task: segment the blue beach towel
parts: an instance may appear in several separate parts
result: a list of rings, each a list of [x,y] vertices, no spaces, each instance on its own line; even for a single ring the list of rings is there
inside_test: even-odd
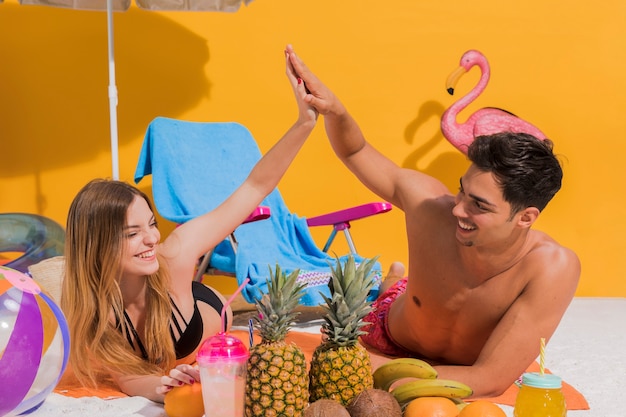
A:
[[[260,150],[247,128],[237,123],[211,123],[183,121],[159,117],[148,126],[134,177],[136,184],[146,175],[152,175],[152,189],[156,209],[164,218],[177,223],[183,223],[218,206],[242,183],[261,156]],[[301,300],[301,305],[314,306],[324,303],[320,292],[329,297],[330,264],[335,265],[337,259],[319,249],[311,236],[306,219],[289,212],[277,188],[260,204],[271,209],[270,219],[240,225],[235,231],[238,247],[236,257],[227,239],[217,246],[211,258],[211,265],[219,270],[234,273],[240,285],[247,277],[251,280],[241,293],[249,303],[267,291],[267,281],[270,266],[274,270],[277,264],[287,273],[300,268],[299,279],[307,283],[305,295]],[[371,299],[376,297],[381,277],[380,266],[377,262],[372,275],[376,283],[371,293]],[[363,258],[356,255],[356,261],[360,262]],[[339,259],[344,263],[347,255]]]

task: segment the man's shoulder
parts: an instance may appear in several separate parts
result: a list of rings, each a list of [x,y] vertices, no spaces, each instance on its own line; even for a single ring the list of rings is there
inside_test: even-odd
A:
[[[539,275],[543,275],[548,272],[558,274],[562,274],[571,275],[572,278],[577,278],[580,273],[580,262],[576,253],[571,249],[561,244],[545,233],[541,232],[535,232],[533,239],[534,241],[530,251],[525,258],[525,262],[530,268],[538,273],[544,271]]]
[[[416,170],[406,169],[400,169],[396,186],[396,191],[404,204],[408,207],[413,207],[420,206],[423,202],[442,204],[448,204],[453,197],[448,188],[440,180]]]
[[[546,233],[541,231],[531,230],[529,236],[531,240],[531,251],[529,252],[543,256],[563,256],[577,258],[576,253],[571,249],[563,245]]]

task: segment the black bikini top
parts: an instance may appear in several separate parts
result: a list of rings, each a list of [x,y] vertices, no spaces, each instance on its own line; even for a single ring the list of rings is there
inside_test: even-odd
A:
[[[198,347],[202,340],[203,332],[203,323],[201,315],[197,305],[198,301],[208,304],[220,314],[223,307],[223,303],[220,299],[210,288],[199,282],[193,280],[192,285],[192,292],[194,299],[194,309],[193,314],[189,322],[186,322],[179,309],[172,299],[170,299],[173,308],[170,329],[170,333],[175,346],[176,359],[180,359],[189,355]],[[147,352],[143,344],[126,311],[124,311],[124,318],[127,328],[126,336],[131,347],[135,348],[133,340],[134,339],[144,359],[148,358]],[[183,327],[180,322],[185,326]]]

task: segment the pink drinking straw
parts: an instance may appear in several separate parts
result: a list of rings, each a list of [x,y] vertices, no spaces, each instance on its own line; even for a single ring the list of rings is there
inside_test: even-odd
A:
[[[246,278],[243,282],[237,289],[230,297],[223,306],[221,311],[222,333],[226,333],[226,323],[225,319],[226,311],[228,307],[237,295],[240,293],[250,280],[249,278]]]

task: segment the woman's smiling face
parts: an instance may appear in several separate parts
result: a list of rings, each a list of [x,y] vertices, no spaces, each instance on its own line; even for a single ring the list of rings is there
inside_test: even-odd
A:
[[[159,265],[156,254],[161,235],[154,214],[150,209],[146,201],[139,196],[135,196],[134,200],[128,208],[126,218],[126,225],[124,229],[124,238],[125,244],[122,269],[124,277],[141,276],[145,276],[153,274],[158,271]]]

